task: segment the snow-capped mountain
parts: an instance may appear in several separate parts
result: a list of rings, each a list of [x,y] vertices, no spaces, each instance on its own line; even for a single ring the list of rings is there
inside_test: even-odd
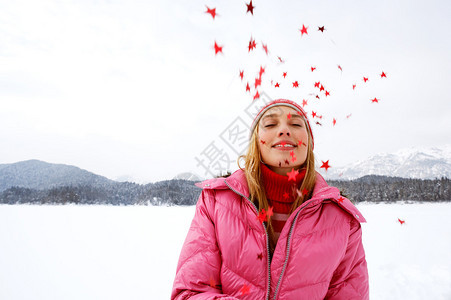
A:
[[[343,167],[331,168],[326,172],[320,171],[326,179],[334,179],[349,180],[358,178],[367,175],[380,175],[407,178],[432,179],[444,177],[451,178],[451,145],[442,147],[422,148],[413,148],[403,149],[393,153],[384,153],[375,155],[368,158]]]
[[[37,160],[29,160],[10,164],[0,164],[0,192],[12,186],[21,187],[40,190],[62,186],[79,185],[102,186],[108,186],[115,182],[106,178],[107,177],[100,176],[74,166],[59,164],[53,164]]]

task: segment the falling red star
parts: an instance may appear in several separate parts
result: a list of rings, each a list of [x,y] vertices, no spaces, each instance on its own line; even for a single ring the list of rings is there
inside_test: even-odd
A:
[[[301,140],[299,140],[298,143],[299,146],[302,146],[303,145],[303,141]]]
[[[333,118],[333,125],[334,127],[336,123],[336,119],[334,118]]]
[[[215,287],[216,285],[215,281],[212,276],[211,278],[210,276],[209,282],[211,287]]]
[[[323,85],[321,85],[320,90],[321,91],[323,91],[325,88],[324,89]]]
[[[248,92],[249,91],[250,93],[250,88],[249,83],[247,83],[246,88],[246,92]]]
[[[274,87],[277,88],[281,87],[280,86],[278,82],[277,82]]]
[[[351,114],[350,114],[345,117],[348,119],[353,115]]]
[[[368,78],[364,77],[363,76],[363,81],[366,83],[368,80]]]
[[[246,13],[250,12],[253,16],[253,9],[256,7],[252,5],[252,0],[251,0],[249,4],[246,3],[247,9]]]
[[[325,29],[323,25],[322,27],[318,27],[318,31],[324,32]]]
[[[373,99],[371,99],[372,103],[378,103],[379,99],[377,99],[376,97]]]
[[[320,82],[315,82],[314,86],[315,88],[319,88],[320,84]]]
[[[277,57],[280,63],[284,63],[284,60],[279,56]]]
[[[287,72],[283,72],[283,77],[286,78],[287,74]]]
[[[259,141],[263,144],[267,143],[263,140],[261,140]]]
[[[270,217],[273,216],[273,207],[271,206],[269,206],[267,211],[266,214],[268,218],[268,221]]]
[[[288,199],[289,198],[289,194],[286,192],[284,192],[283,197],[284,199]]]
[[[322,124],[321,123],[317,121],[316,124],[320,126],[322,126]]]
[[[280,142],[280,144],[283,148],[286,144],[286,142]]]
[[[255,81],[254,88],[256,88],[261,85],[261,77],[257,78],[255,78]]]
[[[346,198],[341,197],[338,199],[336,200],[340,203],[343,203],[343,200]]]
[[[398,218],[398,222],[402,225],[406,222],[405,221]]]
[[[301,37],[303,34],[308,34],[307,30],[308,28],[309,27],[305,27],[304,24],[303,25],[302,29],[300,29],[301,33]]]
[[[253,100],[260,98],[260,96],[257,90],[256,93],[253,98]]]
[[[338,67],[341,71],[342,72],[343,71],[341,66],[339,64]]]
[[[214,46],[215,51],[215,55],[219,52],[223,53],[222,52],[222,50],[223,46],[219,46],[216,42],[216,40]]]
[[[287,115],[287,119],[290,120],[291,118],[291,114],[289,112]]]
[[[294,85],[292,86],[296,88],[300,86],[299,85],[298,81],[296,81],[292,83]]]
[[[307,195],[308,194],[308,190],[307,189],[303,189],[302,192],[298,190],[296,190],[297,193],[299,197],[304,196],[302,195]]]
[[[260,78],[265,72],[265,67],[264,69],[261,65],[260,67],[259,74]]]
[[[325,95],[326,97],[330,95],[331,94],[327,91],[325,91]]]
[[[239,71],[239,75],[241,79],[242,81],[244,76],[244,71],[239,70],[241,71]]]
[[[386,79],[386,74],[382,71],[381,75],[380,73],[381,78],[385,77]]]
[[[291,160],[293,162],[295,162],[297,160],[296,156],[293,156]]]
[[[329,163],[328,165],[329,161],[328,159],[326,162],[322,161],[322,166],[319,168],[325,168],[326,172],[328,169],[329,167],[330,169]]]
[[[266,54],[267,56],[268,54],[268,50],[267,45],[263,44],[263,41],[262,43],[262,47],[264,50]]]
[[[316,112],[312,111],[312,118],[315,118],[316,114]]]
[[[311,71],[313,72],[316,68],[317,67],[311,67]]]
[[[289,165],[289,163],[288,159],[285,159],[285,164]]]
[[[317,99],[321,99],[320,98],[317,94],[316,97]]]
[[[263,253],[259,253],[258,255],[257,253],[257,259],[262,260],[263,258]]]
[[[253,38],[251,36],[250,42],[249,40],[248,52],[249,52],[254,49],[255,49],[257,44]]]
[[[356,84],[354,84],[352,85],[353,89],[354,90],[356,86]]]
[[[208,13],[211,14],[212,18],[215,19],[216,13],[216,8],[211,9],[207,6],[206,5],[207,11],[204,13]]]
[[[303,107],[308,104],[307,103],[307,102],[304,98],[303,101],[302,105]]]
[[[262,209],[259,213],[258,217],[257,215],[257,220],[261,222],[262,224],[265,220],[266,221],[267,216],[266,215],[265,209]]]
[[[296,181],[296,177],[299,173],[296,169],[295,171],[293,167],[292,169],[293,170],[287,173],[287,174],[289,178],[288,177],[288,181],[293,180],[294,182]]]
[[[250,288],[251,287],[245,284],[243,284],[243,286],[240,290],[241,294],[242,292],[241,296],[244,296],[245,294],[249,294]]]
[[[290,157],[291,155],[293,158],[294,154],[294,151],[290,151],[289,155],[290,153]]]

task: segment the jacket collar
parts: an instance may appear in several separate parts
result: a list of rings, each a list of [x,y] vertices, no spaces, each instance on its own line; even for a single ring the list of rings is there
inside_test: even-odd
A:
[[[338,188],[329,186],[321,175],[317,171],[316,176],[316,184],[313,191],[312,198],[302,204],[311,203],[314,205],[318,204],[326,200],[330,200],[338,204],[343,209],[353,216],[358,222],[367,222],[360,212],[352,203],[349,199],[341,196]],[[231,189],[249,199],[249,190],[245,174],[243,170],[239,169],[227,178],[215,178],[194,184],[197,186],[204,189]]]

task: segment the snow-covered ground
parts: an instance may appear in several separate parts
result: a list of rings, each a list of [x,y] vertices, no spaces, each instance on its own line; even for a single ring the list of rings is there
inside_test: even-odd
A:
[[[179,253],[194,212],[194,207],[157,207],[133,206],[123,207],[101,206],[32,206],[22,205],[14,206],[0,205],[0,299],[12,300],[25,299],[96,299],[169,299]],[[370,275],[370,289],[371,299],[451,299],[451,203],[433,204],[359,204],[358,207],[369,222],[363,225],[364,242]],[[403,225],[398,222],[398,218],[406,221]]]

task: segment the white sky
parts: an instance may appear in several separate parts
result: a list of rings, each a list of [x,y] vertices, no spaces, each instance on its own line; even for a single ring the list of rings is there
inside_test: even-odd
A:
[[[206,176],[195,160],[213,141],[234,160],[237,156],[221,142],[220,135],[252,103],[252,95],[245,92],[246,81],[252,86],[261,64],[267,68],[259,92],[274,98],[289,98],[296,101],[308,100],[307,112],[316,111],[323,115],[322,126],[313,126],[316,160],[329,160],[333,168],[382,152],[392,152],[411,146],[442,146],[451,142],[451,104],[447,89],[451,79],[451,41],[449,37],[451,1],[254,1],[254,17],[246,12],[245,1],[215,2],[209,1],[4,1],[0,5],[0,163],[10,163],[30,159],[74,165],[113,179],[121,178],[143,182],[163,180],[187,171]],[[321,81],[332,95],[318,100],[311,95],[314,81]],[[218,15],[214,21],[207,13],[205,5],[216,7]],[[223,47],[223,53],[215,56],[213,47],[215,39]],[[257,41],[257,48],[249,53],[247,47],[251,36]],[[308,35],[301,36],[300,27],[308,25]],[[262,51],[261,41],[268,45],[269,56]],[[281,83],[279,90],[271,86],[271,80]],[[302,84],[295,90],[291,84],[296,79]],[[244,70],[245,80],[241,82],[238,70]],[[277,55],[286,60],[284,64],[278,63]],[[317,31],[318,26],[325,26],[325,33]],[[332,118],[337,118],[337,126],[331,126]],[[370,78],[365,85],[362,80],[363,75]],[[369,100],[375,97],[381,100],[376,104]],[[383,70],[388,78],[379,78]],[[314,72],[309,71],[311,66],[318,67]],[[343,73],[336,67],[342,65]],[[281,76],[286,70],[287,78]]]

